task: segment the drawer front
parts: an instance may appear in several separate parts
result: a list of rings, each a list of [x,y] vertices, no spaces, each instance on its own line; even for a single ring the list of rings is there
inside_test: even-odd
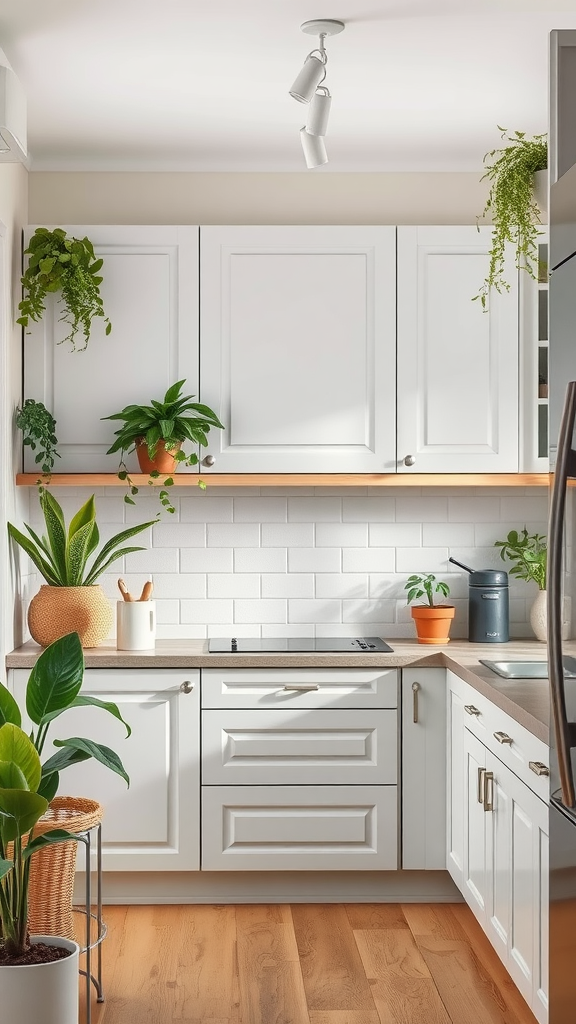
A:
[[[209,871],[262,870],[394,870],[398,868],[397,837],[397,788],[393,786],[369,786],[283,787],[279,793],[271,787],[202,787],[202,868]]]
[[[202,712],[203,763],[203,783],[209,785],[298,785],[395,784],[397,779],[397,713],[395,709],[370,711],[362,709],[344,710],[308,710],[304,713],[298,711],[206,710]]]
[[[541,799],[548,803],[549,797],[549,776],[536,774],[531,764],[535,767],[540,764],[548,768],[550,764],[550,752],[548,746],[468,684],[453,673],[448,672],[449,686],[462,697],[465,708],[475,708],[480,714],[464,714],[466,728],[475,735]]]
[[[396,708],[398,700],[398,673],[396,669],[339,669],[263,668],[254,669],[202,669],[202,708],[247,708],[291,710],[297,708]]]

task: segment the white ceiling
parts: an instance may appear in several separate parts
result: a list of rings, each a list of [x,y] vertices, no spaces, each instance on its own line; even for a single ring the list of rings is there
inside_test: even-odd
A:
[[[92,0],[0,0],[0,44],[27,91],[31,169],[37,170],[305,171],[298,134],[306,110],[288,95],[288,88],[316,40],[300,32],[300,23],[311,18],[335,18],[347,22],[344,33],[327,41],[329,60],[327,79],[334,100],[327,142],[330,164],[315,171],[415,171],[478,170],[485,152],[499,143],[497,124],[531,133],[546,131],[548,34],[552,28],[576,28],[576,0]]]

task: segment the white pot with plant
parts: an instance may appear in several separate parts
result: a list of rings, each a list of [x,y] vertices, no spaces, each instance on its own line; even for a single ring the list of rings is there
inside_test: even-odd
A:
[[[490,191],[481,217],[491,217],[493,231],[488,274],[475,299],[480,299],[483,309],[487,309],[490,291],[494,288],[498,292],[508,291],[510,287],[504,276],[507,245],[511,243],[514,248],[516,267],[527,272],[533,279],[538,280],[538,238],[541,233],[540,213],[547,193],[547,182],[542,181],[547,174],[548,160],[546,134],[527,138],[524,132],[516,131],[509,135],[506,129],[499,128],[503,138],[510,145],[488,152],[484,158],[487,169],[481,180],[489,179]]]
[[[94,495],[89,499],[73,517],[67,530],[61,506],[49,491],[42,488],[39,496],[46,527],[46,535],[41,538],[25,523],[28,537],[8,522],[8,530],[11,537],[29,556],[46,582],[32,600],[28,612],[28,624],[33,640],[45,647],[67,633],[78,632],[83,647],[95,647],[105,639],[112,626],[112,607],[96,580],[117,559],[128,553],[144,549],[140,546],[121,546],[133,536],[154,525],[153,521],[130,527],[111,538],[101,549],[89,567],[88,561],[98,546],[99,540]]]
[[[25,731],[21,728],[22,716],[16,700],[4,685],[0,684],[0,1002],[2,1021],[31,1024],[78,1024],[78,945],[70,939],[48,935],[28,935],[29,892],[35,857],[44,855],[57,844],[75,842],[77,835],[59,827],[36,835],[35,831],[58,789],[60,774],[66,767],[92,757],[130,782],[121,761],[115,751],[82,737],[54,741],[55,753],[40,763],[50,723],[70,708],[93,705],[108,711],[127,726],[115,704],[80,695],[83,677],[83,657],[78,635],[74,633],[58,640],[40,656],[31,672],[26,691],[26,711],[33,729]],[[53,883],[57,887],[62,880],[54,874]]]
[[[531,626],[537,639],[544,642],[547,640],[547,610],[546,587],[547,552],[546,537],[538,534],[529,535],[526,526],[519,532],[515,530],[510,531],[504,541],[496,541],[494,546],[499,547],[502,560],[508,559],[514,563],[509,571],[512,576],[527,581],[533,580],[538,585],[538,593],[531,607],[529,617]]]

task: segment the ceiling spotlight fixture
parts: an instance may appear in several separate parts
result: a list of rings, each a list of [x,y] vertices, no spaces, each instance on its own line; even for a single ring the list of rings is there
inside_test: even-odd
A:
[[[324,139],[326,132],[331,103],[331,96],[327,87],[322,84],[326,76],[327,53],[324,44],[326,36],[338,34],[344,30],[345,24],[339,20],[310,20],[301,25],[301,30],[307,34],[319,35],[319,47],[308,54],[304,64],[289,92],[298,102],[311,103],[306,125],[299,131],[307,167],[312,168],[328,162]]]

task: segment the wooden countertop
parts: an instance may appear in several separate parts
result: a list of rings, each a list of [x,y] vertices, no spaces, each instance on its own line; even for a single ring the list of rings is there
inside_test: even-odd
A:
[[[536,641],[522,640],[501,644],[473,644],[463,640],[455,640],[444,646],[432,647],[418,644],[416,640],[390,640],[394,652],[369,654],[307,653],[209,654],[207,640],[159,640],[153,651],[132,652],[118,651],[111,644],[84,651],[86,668],[198,668],[329,667],[445,667],[450,669],[544,742],[549,743],[549,689],[547,679],[503,679],[478,662],[480,658],[494,660],[546,660],[546,646]],[[6,668],[31,668],[42,649],[31,640],[8,655]],[[576,642],[567,642],[564,653],[576,655]]]

